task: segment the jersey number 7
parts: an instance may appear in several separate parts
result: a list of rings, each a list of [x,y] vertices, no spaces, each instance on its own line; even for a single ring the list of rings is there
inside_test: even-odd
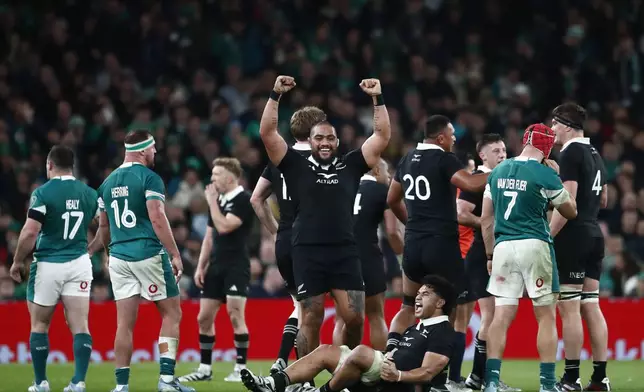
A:
[[[515,206],[518,193],[517,191],[505,191],[504,190],[503,195],[507,197],[510,197],[511,199],[508,205],[504,214],[504,220],[508,220],[512,211],[513,207]]]

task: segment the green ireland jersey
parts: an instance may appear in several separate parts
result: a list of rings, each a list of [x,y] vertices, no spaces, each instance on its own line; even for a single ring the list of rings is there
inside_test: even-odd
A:
[[[72,176],[62,176],[53,178],[35,190],[31,196],[28,217],[40,222],[42,226],[37,239],[34,255],[34,262],[53,262],[60,263],[72,261],[87,253],[87,234],[89,226],[97,211],[97,195],[96,191]]]
[[[146,200],[158,200],[165,201],[165,190],[163,182],[159,175],[147,167],[138,163],[126,162],[110,174],[99,188],[99,208],[106,213],[109,221],[111,241],[109,247],[110,255],[125,261],[141,261],[165,252],[153,228],[148,213]]]
[[[494,231],[496,244],[503,241],[526,239],[538,239],[552,244],[547,215],[550,201],[556,206],[568,200],[569,196],[556,172],[536,160],[523,157],[517,157],[505,161],[498,165],[490,174],[484,196],[492,200],[494,207]]]

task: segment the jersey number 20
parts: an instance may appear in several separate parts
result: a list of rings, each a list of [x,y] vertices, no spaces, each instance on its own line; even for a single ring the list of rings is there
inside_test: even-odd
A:
[[[113,210],[114,214],[115,224],[120,230],[121,226],[127,228],[132,228],[136,226],[136,216],[132,210],[128,209],[128,201],[129,200],[125,199],[122,213],[120,213],[119,205],[117,200],[113,200],[110,206]]]
[[[79,229],[84,216],[84,213],[81,211],[69,211],[64,213],[61,217],[64,221],[63,240],[73,240],[75,237]],[[76,220],[70,232],[70,222],[71,218],[75,218]]]
[[[409,200],[414,200],[417,198],[421,200],[428,200],[431,194],[430,185],[428,180],[425,176],[421,175],[415,178],[409,174],[403,176],[403,182],[409,181],[404,197]]]

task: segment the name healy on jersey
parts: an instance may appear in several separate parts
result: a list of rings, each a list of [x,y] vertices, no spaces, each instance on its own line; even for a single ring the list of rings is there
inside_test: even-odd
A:
[[[319,176],[317,180],[316,181],[317,184],[321,184],[334,185],[339,183],[339,181],[337,177],[339,175],[336,173],[332,173],[328,174],[319,172],[315,173]]]
[[[527,180],[519,180],[508,178],[499,178],[497,181],[497,187],[500,189],[515,190],[522,191],[526,191],[527,185]]]

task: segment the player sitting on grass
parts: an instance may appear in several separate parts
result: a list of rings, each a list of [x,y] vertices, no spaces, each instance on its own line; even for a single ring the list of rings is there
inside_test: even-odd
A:
[[[426,277],[415,299],[415,316],[420,319],[419,323],[408,328],[404,333],[397,347],[386,356],[381,352],[362,344],[351,351],[347,346],[322,345],[281,372],[268,377],[257,377],[248,370],[242,370],[242,379],[246,387],[252,392],[284,392],[288,385],[311,380],[325,369],[333,373],[332,379],[318,390],[324,392],[340,391],[359,382],[370,385],[382,382],[381,386],[387,391],[404,391],[411,390],[415,384],[432,384],[432,391],[443,391],[446,378],[445,370],[448,365],[454,339],[454,330],[447,318],[455,304],[455,290],[450,282],[439,276],[431,275]]]

